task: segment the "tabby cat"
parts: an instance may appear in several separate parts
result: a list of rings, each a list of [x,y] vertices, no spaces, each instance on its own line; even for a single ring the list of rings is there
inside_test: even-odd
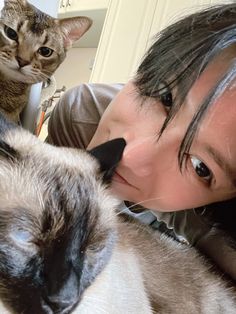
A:
[[[66,52],[73,42],[77,40],[88,30],[91,25],[91,20],[86,17],[78,17],[59,20],[51,17],[30,4],[25,0],[5,0],[3,8],[1,12],[0,27],[0,85],[1,93],[0,110],[5,116],[15,122],[19,122],[19,116],[27,102],[30,88],[33,83],[44,81],[51,77],[55,71],[65,58]]]
[[[229,287],[218,273],[194,249],[179,243],[151,229],[116,212],[118,202],[109,191],[109,183],[115,168],[121,157],[125,144],[124,139],[115,139],[96,148],[89,152],[67,148],[58,148],[42,142],[27,131],[12,123],[8,122],[0,116],[0,314],[7,314],[106,314],[149,314],[153,313],[178,314],[236,314],[235,287]]]

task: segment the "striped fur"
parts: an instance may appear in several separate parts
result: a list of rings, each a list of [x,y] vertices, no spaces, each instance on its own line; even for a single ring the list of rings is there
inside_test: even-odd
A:
[[[88,30],[91,25],[91,19],[84,17],[80,17],[60,20],[53,18],[37,9],[26,1],[22,0],[5,0],[5,4],[1,12],[0,27],[0,84],[1,94],[0,109],[3,114],[10,119],[16,122],[19,120],[19,115],[27,103],[30,87],[33,83],[45,81],[52,76],[55,71],[65,58],[67,50],[70,48],[72,43],[77,40]],[[45,47],[52,49],[52,55],[47,54]],[[42,46],[44,50],[42,54]]]

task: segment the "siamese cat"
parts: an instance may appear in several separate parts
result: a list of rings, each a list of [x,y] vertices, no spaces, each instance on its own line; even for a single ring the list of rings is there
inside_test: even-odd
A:
[[[63,19],[56,19],[42,12],[25,0],[4,0],[4,6],[1,12],[0,25],[0,84],[1,94],[0,111],[9,119],[15,122],[19,122],[19,116],[23,109],[27,103],[31,85],[35,83],[47,81],[66,57],[66,53],[74,41],[78,40],[90,27],[92,23],[90,19],[86,17],[79,17]]]
[[[236,314],[235,288],[224,281],[221,275],[215,272],[209,263],[192,248],[179,243],[152,229],[117,212],[119,201],[109,192],[109,186],[114,170],[122,155],[125,144],[124,139],[115,139],[99,146],[88,152],[76,149],[54,147],[42,142],[27,131],[0,116],[0,314],[7,314],[140,314],[160,313],[165,314]]]

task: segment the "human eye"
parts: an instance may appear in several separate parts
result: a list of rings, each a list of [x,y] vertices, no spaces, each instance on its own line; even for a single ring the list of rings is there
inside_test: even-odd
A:
[[[205,181],[210,184],[213,178],[213,176],[212,172],[204,162],[195,156],[191,155],[190,156],[190,161],[193,168],[197,176],[201,179]]]
[[[159,98],[163,105],[166,107],[170,108],[172,106],[173,102],[172,92],[171,91],[169,87],[166,83],[160,83],[158,87]]]

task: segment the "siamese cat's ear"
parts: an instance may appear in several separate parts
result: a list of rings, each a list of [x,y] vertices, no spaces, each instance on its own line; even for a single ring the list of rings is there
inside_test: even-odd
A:
[[[122,157],[124,149],[126,145],[126,141],[122,138],[118,138],[113,140],[112,140],[102,144],[96,147],[89,151],[88,152],[95,157],[98,161],[100,165],[101,171],[104,175],[103,174],[104,181],[109,182],[111,182],[110,181],[117,166]]]
[[[17,151],[4,141],[0,139],[0,158],[1,156],[8,159],[15,160],[18,156],[18,155]]]
[[[64,44],[66,48],[70,48],[72,44],[76,41],[90,28],[92,24],[92,20],[90,18],[83,16],[77,16],[79,17],[69,18],[59,20],[60,26],[62,31],[64,35]]]
[[[0,138],[0,157],[2,157],[13,160],[13,159],[15,160],[19,155],[17,151],[15,149],[2,139]],[[0,113],[0,137],[1,137],[5,136],[3,135],[13,129],[18,128],[19,126],[12,122],[8,120]]]

